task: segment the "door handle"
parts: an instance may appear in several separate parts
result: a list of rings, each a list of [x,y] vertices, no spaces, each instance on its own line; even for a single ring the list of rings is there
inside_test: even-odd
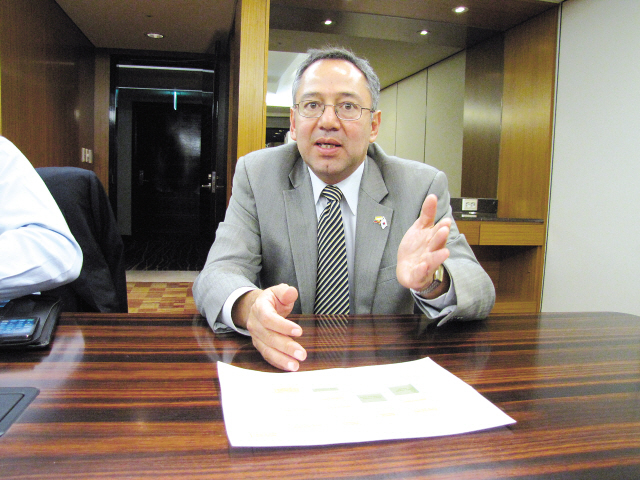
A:
[[[208,178],[209,182],[208,184],[201,185],[201,188],[205,189],[212,193],[214,193],[217,188],[216,183],[216,173],[214,170],[212,173],[208,174]]]
[[[139,170],[138,179],[138,185],[141,186],[148,182],[150,181],[145,179],[145,174],[144,170]]]

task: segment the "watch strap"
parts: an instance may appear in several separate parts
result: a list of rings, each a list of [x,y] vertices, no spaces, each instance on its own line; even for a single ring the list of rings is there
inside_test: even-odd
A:
[[[442,264],[436,269],[433,275],[432,282],[424,289],[418,292],[419,295],[423,297],[427,295],[437,289],[444,279],[444,268]]]

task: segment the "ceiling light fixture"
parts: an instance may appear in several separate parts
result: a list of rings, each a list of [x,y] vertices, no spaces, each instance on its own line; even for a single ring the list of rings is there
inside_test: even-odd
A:
[[[334,22],[330,19],[326,19],[324,22],[325,25],[330,25]]]
[[[468,7],[462,6],[458,6],[453,9],[453,12],[457,13],[455,14],[460,14],[464,13],[468,11]]]
[[[428,30],[424,29],[418,32],[418,33],[423,36],[427,35],[429,33]]]
[[[154,39],[160,39],[164,38],[164,36],[163,34],[150,32],[151,33],[146,33],[146,37],[147,36]]]

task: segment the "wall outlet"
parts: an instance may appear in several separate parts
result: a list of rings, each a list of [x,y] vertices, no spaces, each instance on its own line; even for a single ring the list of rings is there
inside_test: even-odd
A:
[[[478,208],[478,199],[476,198],[463,198],[462,201],[462,211],[476,211]]]
[[[81,162],[84,163],[93,163],[93,153],[91,149],[83,148],[82,147],[81,154]]]

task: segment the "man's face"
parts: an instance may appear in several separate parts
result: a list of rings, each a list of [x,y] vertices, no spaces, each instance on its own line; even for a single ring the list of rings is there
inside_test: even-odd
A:
[[[292,138],[297,141],[298,148],[304,161],[319,178],[328,184],[335,184],[350,176],[365,159],[368,146],[377,136],[381,117],[380,110],[371,115],[369,110],[363,110],[360,120],[346,121],[338,118],[333,107],[326,107],[320,118],[310,118],[302,117],[295,108],[291,109],[290,117]],[[303,74],[299,88],[296,94],[296,103],[311,100],[328,105],[333,105],[344,102],[351,102],[367,108],[371,108],[371,96],[367,87],[365,78],[361,71],[351,63],[343,60],[328,59],[318,61],[309,66]]]

